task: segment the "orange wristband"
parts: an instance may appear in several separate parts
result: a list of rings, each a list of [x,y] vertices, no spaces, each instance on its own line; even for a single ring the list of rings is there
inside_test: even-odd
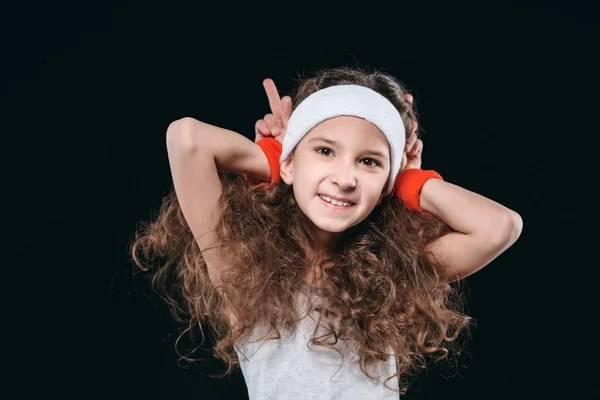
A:
[[[271,170],[271,178],[270,182],[271,184],[280,182],[280,165],[279,160],[282,153],[282,143],[275,139],[270,137],[268,137],[260,140],[256,143],[263,151],[267,157]]]
[[[424,214],[426,212],[420,208],[419,201],[421,190],[426,181],[432,178],[443,180],[442,176],[434,170],[423,170],[414,168],[416,169],[408,169],[402,172],[398,177],[395,184],[395,195],[404,203],[406,207],[417,211]]]
[[[280,167],[279,160],[282,153],[282,143],[275,139],[271,137],[267,137],[255,142],[259,146],[266,156],[271,170],[271,175],[270,184],[278,183],[280,180]],[[250,177],[246,176],[246,179],[251,182],[256,182],[255,178]]]

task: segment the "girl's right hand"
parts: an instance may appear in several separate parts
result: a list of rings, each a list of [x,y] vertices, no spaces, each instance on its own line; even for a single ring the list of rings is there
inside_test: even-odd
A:
[[[263,81],[263,85],[265,89],[271,110],[271,114],[266,114],[263,119],[259,119],[255,125],[255,142],[267,137],[273,137],[282,143],[284,139],[289,119],[292,113],[292,104],[290,96],[284,96],[281,100],[273,79],[268,78]]]

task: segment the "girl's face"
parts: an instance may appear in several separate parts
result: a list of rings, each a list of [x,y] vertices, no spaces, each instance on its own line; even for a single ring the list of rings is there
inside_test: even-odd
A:
[[[340,233],[364,220],[381,201],[384,195],[384,188],[390,172],[390,155],[388,141],[376,126],[361,118],[348,116],[343,116],[327,120],[319,124],[306,134],[296,147],[291,157],[287,158],[281,165],[281,177],[286,184],[292,185],[296,202],[304,214],[312,221],[315,235],[321,243],[327,244]]]

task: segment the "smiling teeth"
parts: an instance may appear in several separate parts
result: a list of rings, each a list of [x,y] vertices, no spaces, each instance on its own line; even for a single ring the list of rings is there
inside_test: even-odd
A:
[[[351,206],[354,203],[344,202],[346,201],[341,201],[334,199],[331,198],[327,196],[319,195],[322,199],[326,201],[335,205],[349,207],[347,206]]]

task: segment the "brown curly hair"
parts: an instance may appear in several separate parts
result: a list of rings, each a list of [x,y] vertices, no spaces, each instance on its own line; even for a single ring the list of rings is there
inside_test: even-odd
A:
[[[295,202],[292,188],[282,182],[265,189],[264,185],[252,184],[240,173],[219,173],[223,189],[221,197],[222,217],[217,227],[217,234],[225,250],[227,269],[218,288],[211,282],[199,247],[184,217],[173,188],[163,200],[157,218],[142,223],[128,249],[136,266],[151,273],[153,286],[166,301],[176,319],[189,327],[179,337],[199,327],[203,343],[205,339],[201,324],[209,324],[215,337],[214,355],[226,363],[227,369],[221,377],[230,373],[240,364],[233,345],[248,336],[257,322],[267,323],[278,338],[281,329],[294,331],[299,320],[293,299],[305,282],[305,276],[311,263],[309,254],[315,243],[308,228],[308,221]],[[424,249],[428,243],[453,230],[436,216],[409,211],[396,196],[387,196],[364,221],[345,231],[334,252],[316,266],[327,285],[323,286],[323,302],[315,310],[327,319],[338,321],[338,331],[332,325],[327,337],[313,338],[312,344],[331,347],[328,339],[350,338],[356,340],[361,370],[372,379],[368,368],[387,359],[387,345],[393,349],[396,359],[399,394],[407,393],[408,377],[428,365],[427,358],[438,355],[437,360],[447,358],[450,349],[460,351],[459,333],[473,320],[462,312],[465,303],[458,284],[446,282]],[[384,72],[345,67],[320,71],[309,77],[301,78],[292,99],[295,106],[315,91],[334,85],[355,84],[368,87],[382,94],[399,110],[408,132],[412,132],[417,118],[415,106],[405,99],[406,90],[401,82]],[[235,327],[226,316],[225,308],[232,309],[237,318]],[[186,359],[191,353],[179,354]]]

